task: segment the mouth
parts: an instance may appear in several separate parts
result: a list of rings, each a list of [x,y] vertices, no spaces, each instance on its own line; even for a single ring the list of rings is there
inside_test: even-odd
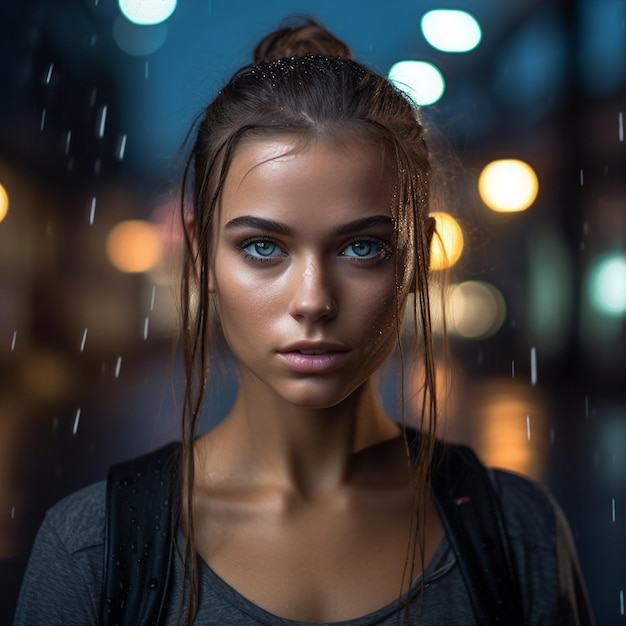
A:
[[[336,344],[328,344],[323,346],[299,345],[296,344],[279,351],[278,355],[282,362],[290,369],[300,374],[321,374],[330,372],[340,366],[348,357],[350,350],[344,346]]]
[[[327,354],[331,351],[330,350],[324,349],[312,349],[310,350],[303,349],[299,350],[295,350],[292,352],[297,352],[301,354],[308,355],[318,355]]]

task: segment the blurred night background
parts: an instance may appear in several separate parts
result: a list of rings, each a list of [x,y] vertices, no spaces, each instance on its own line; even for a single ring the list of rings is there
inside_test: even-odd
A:
[[[455,377],[442,427],[444,437],[470,443],[487,463],[521,472],[548,484],[570,521],[598,624],[626,624],[626,213],[626,0],[358,0],[181,0],[169,16],[155,24],[139,25],[123,14],[116,0],[3,0],[0,21],[0,623],[9,624],[34,535],[46,509],[67,493],[106,476],[107,467],[178,437],[176,388],[181,376],[176,354],[176,199],[182,141],[195,116],[237,68],[249,62],[254,44],[288,15],[302,12],[318,18],[351,46],[357,58],[385,75],[399,61],[424,61],[439,69],[443,92],[422,110],[460,162],[448,184],[455,201],[450,210],[463,235],[463,252],[450,271],[453,317],[449,368]],[[527,163],[538,180],[538,194],[525,211],[494,211],[477,184],[485,166],[505,158]],[[459,9],[474,17],[480,38],[467,52],[439,50],[435,36],[427,37],[425,14],[436,9]],[[235,388],[233,380],[215,382],[205,427],[225,412]],[[504,191],[517,191],[514,177]]]

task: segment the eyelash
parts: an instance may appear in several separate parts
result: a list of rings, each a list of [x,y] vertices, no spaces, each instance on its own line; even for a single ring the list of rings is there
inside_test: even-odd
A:
[[[351,239],[342,246],[339,256],[350,259],[351,262],[364,265],[374,265],[391,257],[393,253],[393,249],[391,245],[384,240],[374,237],[359,236]],[[245,259],[258,263],[265,263],[270,262],[285,256],[283,248],[274,239],[267,237],[252,237],[241,242],[237,247]],[[360,258],[357,256],[349,256],[344,253],[347,247],[361,242],[365,242],[374,244],[379,246],[379,251],[373,256],[366,258]],[[280,255],[264,257],[251,255],[245,249],[254,243],[266,243],[274,245],[281,253]]]

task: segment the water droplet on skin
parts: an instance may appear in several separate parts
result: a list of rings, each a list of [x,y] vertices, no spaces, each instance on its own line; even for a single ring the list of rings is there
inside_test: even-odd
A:
[[[78,428],[81,413],[81,409],[79,408],[76,413],[74,421],[72,435],[76,435]]]

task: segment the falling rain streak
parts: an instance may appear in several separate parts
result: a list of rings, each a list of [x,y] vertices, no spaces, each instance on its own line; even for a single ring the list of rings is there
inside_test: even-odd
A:
[[[514,378],[515,378],[515,362],[516,361],[512,360],[511,365],[511,377]]]
[[[15,506],[12,506],[11,513],[11,519],[14,519],[15,517]]]
[[[117,144],[117,155],[116,155],[118,160],[123,160],[124,158],[127,140],[127,135],[123,133],[120,137]]]
[[[93,197],[91,201],[90,211],[89,222],[90,225],[93,225],[95,216],[96,201],[96,197]]]
[[[535,386],[537,382],[537,369],[536,352],[536,348],[532,346],[530,353],[530,357],[531,379],[531,386]]]
[[[73,426],[72,435],[76,435],[78,428],[81,413],[81,409],[79,408],[76,413]]]
[[[622,142],[624,141],[624,133],[623,118],[623,114],[624,113],[620,112],[618,118],[618,133],[619,141]]]
[[[156,285],[153,285],[152,290],[150,307],[150,311],[154,311],[156,292]]]
[[[584,184],[584,176],[583,171],[584,170],[580,169],[580,186],[583,186]]]
[[[41,117],[40,126],[40,131],[43,131],[45,126],[46,114],[46,109],[43,109]]]
[[[106,120],[108,108],[107,105],[103,105],[98,112],[98,117],[96,127],[96,133],[98,138],[102,138],[104,136],[106,124]]]
[[[89,329],[85,328],[83,333],[81,342],[80,347],[80,352],[82,353],[84,351],[88,330]]]
[[[67,155],[69,154],[71,138],[72,136],[72,132],[70,129],[67,133],[66,137],[65,148],[65,154]]]
[[[531,439],[531,435],[530,418],[528,414],[526,417],[527,436],[527,440],[530,441]]]
[[[624,615],[624,594],[623,590],[620,590],[620,614],[623,615]]]
[[[144,329],[143,336],[144,340],[147,340],[148,336],[149,322],[149,317],[146,317],[144,321]]]
[[[122,358],[120,355],[117,359],[114,376],[116,377],[114,378],[119,378],[121,367],[122,362]]]
[[[45,74],[44,77],[44,83],[46,84],[50,84],[54,66],[54,63],[51,63],[47,69]]]
[[[612,522],[615,523],[616,519],[616,503],[615,498],[612,498]]]

